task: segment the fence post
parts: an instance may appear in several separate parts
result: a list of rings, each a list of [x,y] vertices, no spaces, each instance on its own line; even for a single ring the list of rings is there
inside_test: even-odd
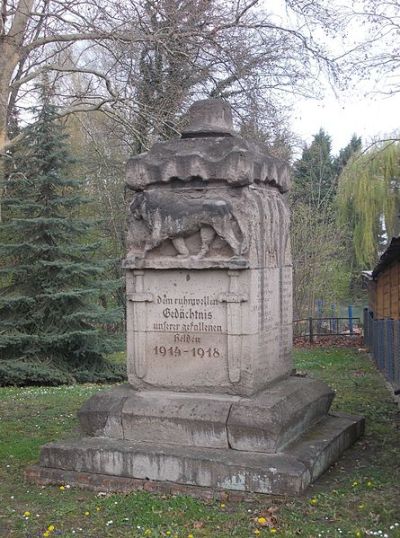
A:
[[[350,335],[353,335],[353,307],[354,306],[350,305],[348,307],[349,326]]]
[[[378,367],[380,371],[384,371],[385,365],[385,351],[384,332],[385,324],[384,320],[380,319],[376,321],[377,333],[377,355]]]
[[[369,310],[368,317],[368,324],[369,344],[369,351],[373,350],[374,340],[376,336],[375,332],[374,331],[375,327],[373,313]]]
[[[394,324],[392,319],[386,319],[385,322],[385,329],[384,333],[385,343],[385,370],[386,378],[390,381],[394,381],[394,352],[393,348],[394,334]]]
[[[368,316],[368,308],[364,308],[363,311],[363,335],[364,347],[368,349],[369,349],[369,335]]]
[[[394,340],[393,350],[394,360],[394,381],[396,388],[400,387],[400,320],[394,320],[394,332],[393,336]]]
[[[379,337],[380,331],[379,324],[379,320],[374,320],[372,321],[373,333],[373,337],[372,341],[373,349],[373,357],[377,368],[379,369]]]
[[[313,318],[311,317],[309,317],[309,342],[312,343],[313,343]]]

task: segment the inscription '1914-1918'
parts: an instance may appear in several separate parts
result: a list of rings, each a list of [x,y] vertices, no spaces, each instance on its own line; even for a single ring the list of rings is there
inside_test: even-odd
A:
[[[154,351],[155,355],[168,356],[182,356],[182,354],[189,354],[193,357],[206,358],[204,357],[213,358],[220,358],[220,352],[217,347],[211,348],[195,347],[188,349],[182,349],[177,346],[171,346],[169,347],[160,345],[162,346],[155,346]]]
[[[184,294],[175,296],[167,294],[157,295],[154,304],[152,327],[154,333],[152,351],[155,357],[168,359],[169,358],[208,359],[221,359],[224,355],[224,343],[223,336],[225,332],[224,320],[225,316],[224,305],[214,297],[210,295],[195,297]]]

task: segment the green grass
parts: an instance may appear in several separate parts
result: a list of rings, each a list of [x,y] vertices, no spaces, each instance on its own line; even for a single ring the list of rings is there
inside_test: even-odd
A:
[[[326,381],[338,391],[333,407],[347,412],[366,415],[367,429],[365,437],[345,453],[344,457],[300,498],[279,498],[269,497],[254,503],[206,503],[186,497],[164,497],[142,492],[125,495],[99,496],[92,492],[65,487],[40,487],[24,482],[23,475],[24,468],[38,459],[40,446],[46,442],[70,436],[77,426],[75,414],[80,405],[91,395],[104,387],[96,385],[46,388],[0,388],[0,537],[39,537],[45,535],[50,524],[56,528],[46,533],[51,536],[74,537],[170,537],[219,538],[237,537],[246,538],[257,536],[304,537],[385,536],[400,538],[400,441],[398,409],[392,401],[382,379],[366,356],[353,350],[336,348],[296,351],[296,367]],[[258,525],[256,519],[261,516],[274,519],[276,534]]]

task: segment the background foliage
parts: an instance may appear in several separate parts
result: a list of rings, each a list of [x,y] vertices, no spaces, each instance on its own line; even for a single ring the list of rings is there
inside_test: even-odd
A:
[[[74,380],[86,381],[105,380],[109,371],[112,380],[123,378],[105,359],[105,355],[121,348],[122,342],[109,332],[122,321],[122,310],[111,305],[113,290],[122,286],[121,279],[112,281],[106,274],[110,262],[102,262],[95,254],[99,250],[98,234],[89,220],[80,213],[86,200],[81,182],[69,176],[72,161],[68,151],[67,138],[44,86],[41,105],[32,124],[25,129],[23,142],[14,146],[8,162],[8,170],[4,181],[3,214],[0,242],[2,261],[0,268],[0,384],[58,384]]]

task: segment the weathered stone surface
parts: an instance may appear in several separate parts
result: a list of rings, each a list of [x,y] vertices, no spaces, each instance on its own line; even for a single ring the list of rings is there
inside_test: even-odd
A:
[[[165,391],[137,391],[133,389],[118,388],[96,394],[84,405],[79,414],[82,431],[87,434],[143,442],[164,443],[176,445],[210,448],[230,448],[243,451],[273,453],[279,452],[327,415],[334,393],[326,384],[309,378],[289,377],[278,382],[252,397],[245,397],[211,394],[189,393]],[[119,399],[120,405],[115,404]]]
[[[222,183],[217,186],[199,185],[193,180],[184,187],[172,189],[168,186],[159,186],[133,195],[128,214],[128,251],[126,266],[137,268],[163,268],[168,261],[168,267],[174,268],[177,261],[181,267],[183,261],[188,269],[198,268],[197,261],[202,260],[222,264],[239,263],[242,270],[248,266],[255,268],[267,268],[291,265],[289,234],[289,214],[285,199],[276,188],[259,185],[250,186],[239,189],[230,187]]]
[[[229,103],[216,99],[205,99],[194,103],[190,107],[188,113],[189,122],[182,132],[182,138],[188,138],[210,136],[232,136],[234,133],[232,112]]]
[[[122,410],[122,421],[125,440],[172,444],[180,446],[206,447],[213,448],[228,448],[226,425],[229,413],[234,397],[219,397],[211,395],[193,395],[182,393],[156,392],[142,391],[127,400]]]
[[[175,182],[184,183],[198,177],[202,182],[213,182],[223,180],[229,185],[240,186],[262,183],[276,187],[282,192],[287,192],[290,187],[290,175],[287,163],[268,156],[264,148],[255,142],[249,142],[233,133],[231,115],[228,104],[217,100],[206,100],[194,104],[189,111],[190,123],[183,133],[183,138],[154,144],[149,152],[129,159],[127,167],[127,185],[134,190],[143,190],[151,186]]]
[[[127,277],[127,299],[128,377],[130,384],[138,389],[207,392],[246,395],[254,394],[275,381],[289,375],[292,371],[291,346],[291,301],[289,297],[284,299],[284,291],[290,288],[290,272],[286,282],[284,270],[272,268],[268,270],[257,269],[245,271],[221,270],[194,271],[184,270],[158,270],[132,271]]]
[[[303,464],[285,455],[268,455],[217,449],[184,448],[158,445],[125,441],[117,441],[101,438],[83,438],[78,441],[51,443],[43,447],[40,462],[41,466],[46,467],[143,479],[174,482],[184,484],[244,491],[282,494],[286,492],[300,492],[309,481],[309,472]]]
[[[132,394],[133,390],[130,385],[124,385],[113,389],[112,391],[103,391],[93,396],[85,402],[78,412],[78,416],[82,432],[88,435],[109,436],[109,437],[123,439],[122,418],[122,409],[127,398]]]
[[[342,453],[364,434],[365,426],[365,421],[364,417],[351,415],[343,413],[335,413],[328,416],[315,427],[305,432],[301,439],[301,442],[295,443],[288,448],[288,452],[299,461],[300,461],[309,469],[312,483],[314,481],[335,462],[341,457]]]
[[[230,447],[237,450],[257,452],[281,452],[290,443],[302,435],[323,418],[327,415],[335,393],[323,382],[308,378],[292,377],[275,384],[252,398],[244,398],[232,405],[227,426]]]
[[[332,417],[325,419],[316,425],[307,436],[299,439],[288,447],[284,454],[270,454],[254,453],[225,449],[209,449],[190,447],[181,447],[150,443],[139,443],[93,437],[47,444],[42,449],[40,463],[42,469],[62,469],[68,472],[96,474],[145,480],[173,482],[177,484],[194,485],[210,488],[274,494],[289,494],[300,493],[328,467],[347,448],[355,441],[363,426],[362,420],[357,417]],[[88,482],[84,478],[83,487]]]
[[[282,193],[285,189],[276,174],[280,165],[255,146],[231,135],[232,123],[228,105],[217,100],[209,100],[193,105],[185,138],[154,146],[150,152],[134,159],[128,167],[128,185],[135,190],[130,206],[128,221],[128,254],[125,262],[127,285],[128,380],[138,390],[164,390],[249,395],[256,393],[280,378],[289,376],[292,369],[291,353],[292,323],[291,259],[289,235],[289,212]],[[227,165],[225,148],[240,142],[240,149],[235,154],[235,162]],[[249,161],[252,172],[246,181],[234,179],[241,168],[249,170]],[[209,171],[201,172],[203,150]],[[273,170],[267,180],[265,165]]]
[[[41,467],[37,465],[31,465],[25,471],[25,477],[27,481],[42,485],[54,485],[67,484],[71,486],[101,492],[109,492],[128,493],[139,490],[145,490],[153,493],[190,496],[207,501],[240,502],[252,502],[264,500],[265,496],[261,494],[237,491],[230,491],[213,488],[208,488],[175,483],[145,480],[99,474],[70,471],[59,469]]]

